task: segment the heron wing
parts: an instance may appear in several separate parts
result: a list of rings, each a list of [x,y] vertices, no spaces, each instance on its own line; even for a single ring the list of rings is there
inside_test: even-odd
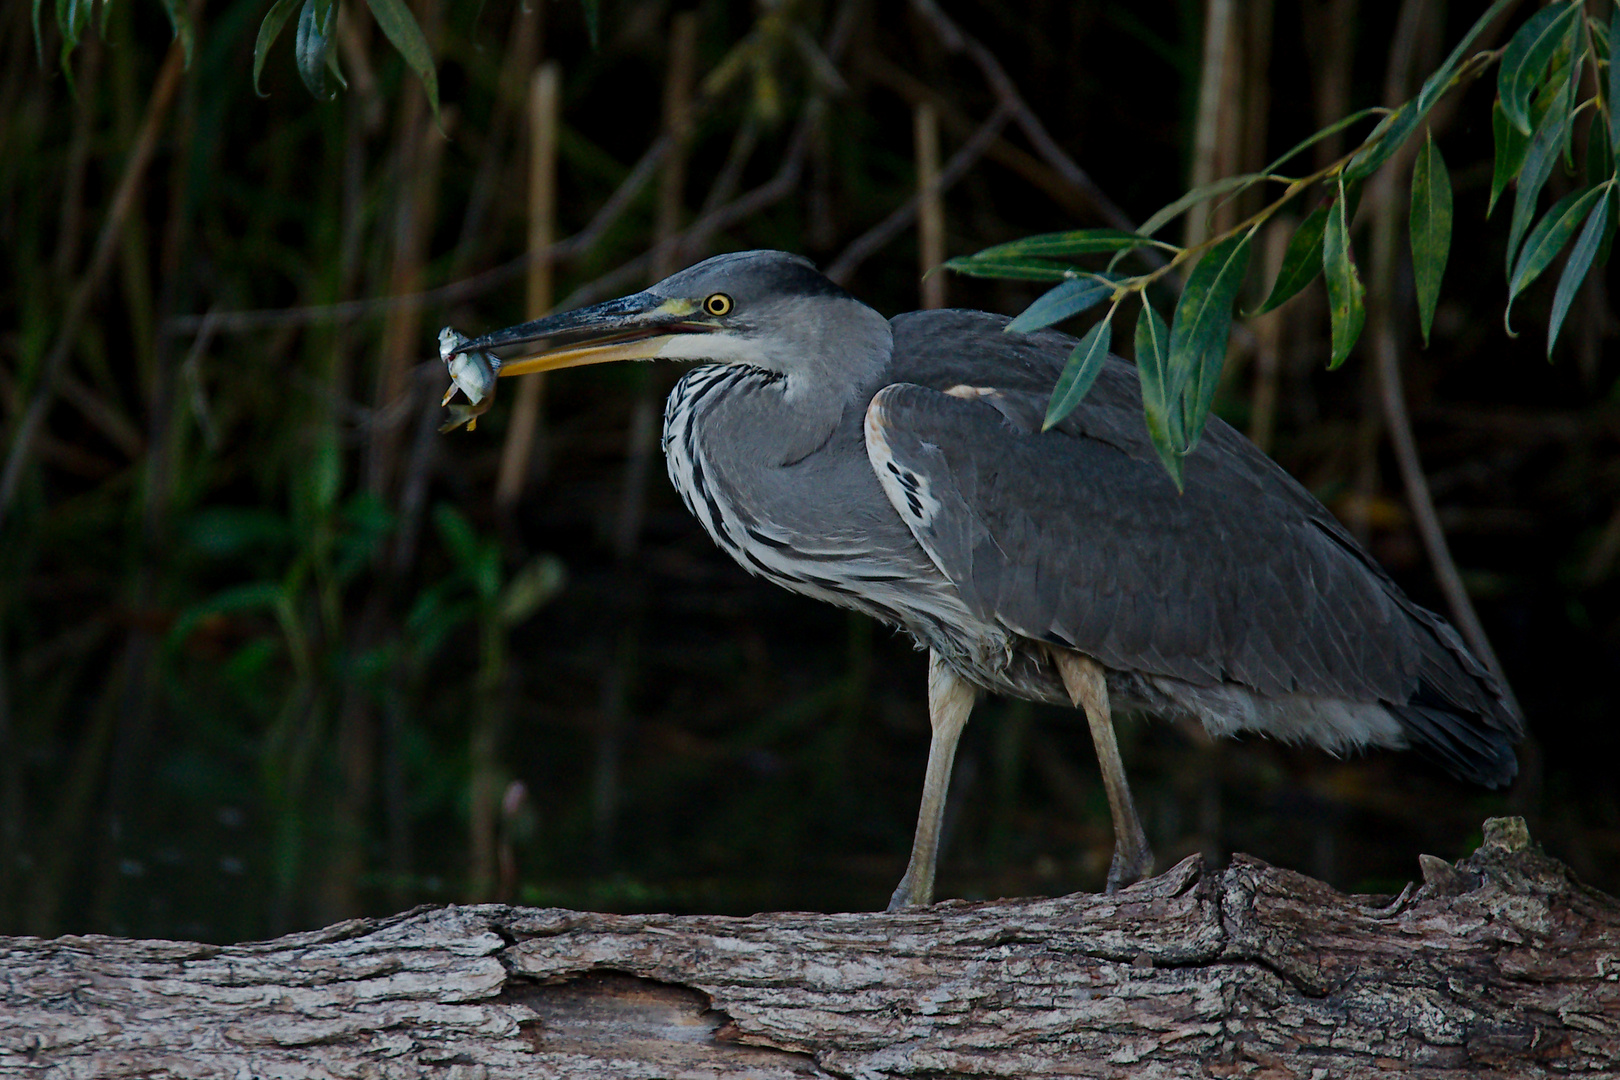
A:
[[[1316,499],[1236,431],[1212,417],[1202,446],[1185,461],[1185,491],[1177,493],[1145,434],[1135,368],[1112,358],[1083,404],[1050,432],[1039,430],[1051,388],[1074,339],[1055,333],[1005,336],[996,317],[943,311],[896,320],[895,382],[875,394],[867,413],[867,451],[892,502],[921,545],[975,613],[1027,637],[1072,646],[1115,668],[1169,676],[1202,686],[1231,681],[1267,696],[1300,693],[1472,714],[1493,729],[1518,735],[1520,726],[1492,679],[1445,622],[1408,599]],[[1414,715],[1407,726],[1441,721]]]

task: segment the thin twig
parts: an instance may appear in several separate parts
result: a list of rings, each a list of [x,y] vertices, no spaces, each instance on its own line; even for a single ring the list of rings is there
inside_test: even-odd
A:
[[[171,333],[194,333],[211,317],[216,332],[237,333],[261,329],[299,326],[327,322],[345,322],[388,313],[405,306],[448,306],[483,295],[525,275],[533,261],[546,257],[556,263],[586,255],[620,217],[654,175],[673,142],[662,134],[648,149],[621,184],[584,229],[539,251],[528,252],[466,279],[416,293],[301,307],[216,312],[209,315],[178,316],[165,324]]]
[[[977,127],[971,118],[931,85],[901,68],[879,53],[867,49],[860,57],[862,71],[880,85],[887,87],[913,107],[926,103],[935,108],[942,123],[957,137],[967,139]],[[1023,149],[1008,141],[1004,133],[986,151],[985,157],[1004,166],[1047,195],[1065,211],[1082,218],[1092,213],[1092,204],[1051,167]]]
[[[678,253],[677,261],[703,246],[714,233],[739,223],[782,200],[796,190],[808,148],[813,115],[820,110],[820,99],[812,99],[806,106],[775,177],[731,202],[701,217],[666,243]],[[557,304],[560,311],[618,293],[646,276],[666,245],[660,244],[616,267],[613,271],[579,286]]]
[[[900,234],[915,219],[920,203],[920,194],[915,194],[876,225],[850,243],[825,271],[827,277],[839,284],[845,284],[858,266]],[[1011,117],[1012,111],[1006,102],[1000,102],[990,116],[939,172],[934,188],[940,192],[948,191],[984,154]]]
[[[1375,348],[1383,411],[1412,514],[1443,595],[1465,641],[1501,684],[1513,711],[1522,712],[1470,599],[1454,561],[1437,514],[1418,453],[1406,405],[1399,367],[1399,347],[1392,329],[1386,324],[1375,337]]]
[[[945,307],[945,275],[928,273],[945,261],[946,253],[943,188],[939,181],[939,127],[937,113],[931,104],[922,104],[914,110],[914,135],[917,183],[917,206],[919,273],[921,284],[922,308],[936,309]]]
[[[628,175],[584,229],[542,251],[531,251],[466,279],[418,293],[301,307],[211,312],[215,332],[235,333],[329,322],[346,322],[390,312],[402,306],[448,306],[488,293],[526,274],[533,259],[548,258],[556,265],[588,254],[656,174],[675,142],[664,132],[652,143]],[[695,247],[715,231],[728,227],[789,195],[798,178],[808,133],[801,121],[777,175],[772,180],[725,207],[704,215],[679,238],[682,253]],[[645,275],[651,252],[576,290],[560,306],[567,307],[594,297]],[[854,31],[856,6],[846,2],[836,16],[823,53],[836,64]],[[166,321],[165,330],[174,334],[194,333],[202,326],[204,315],[179,316]],[[700,113],[708,100],[700,96],[693,107]],[[806,108],[819,108],[819,98],[813,98]]]
[[[171,47],[155,82],[142,126],[117,187],[88,268],[72,294],[55,343],[44,362],[32,402],[22,420],[0,475],[0,525],[4,522],[58,386],[67,359],[78,340],[79,333],[88,322],[89,311],[108,270],[135,201],[141,182],[156,152],[159,135],[176,96],[184,68],[184,52],[177,40]]]
[[[932,27],[946,49],[951,52],[964,52],[979,68],[1000,104],[1008,109],[1012,118],[1024,132],[1039,156],[1061,175],[1064,180],[1088,199],[1101,217],[1111,226],[1127,231],[1135,231],[1135,224],[1125,213],[1057,143],[1018,92],[1015,85],[995,55],[979,41],[966,33],[938,7],[934,0],[911,0],[913,9]]]

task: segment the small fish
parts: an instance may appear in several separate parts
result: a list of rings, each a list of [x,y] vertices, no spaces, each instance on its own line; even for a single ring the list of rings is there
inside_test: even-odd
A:
[[[494,400],[494,390],[501,364],[500,359],[483,350],[459,351],[461,345],[471,339],[452,328],[446,327],[440,331],[439,339],[441,359],[446,363],[452,381],[441,403],[449,408],[452,418],[438,429],[442,434],[465,424],[469,431],[475,430],[477,418],[490,408]],[[458,389],[467,397],[469,404],[450,403]]]
[[[447,433],[465,424],[468,431],[476,430],[477,418],[490,408],[494,401],[493,394],[480,403],[470,405],[460,402],[446,403],[451,418],[438,428],[439,433]]]

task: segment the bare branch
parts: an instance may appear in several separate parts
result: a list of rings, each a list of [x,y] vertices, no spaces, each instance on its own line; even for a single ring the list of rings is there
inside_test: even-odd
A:
[[[34,396],[21,422],[0,475],[0,525],[4,520],[59,384],[68,357],[74,347],[111,262],[143,180],[157,148],[157,142],[177,93],[184,66],[184,51],[177,39],[172,45],[156,79],[143,122],[114,195],[90,263],[71,296],[56,341],[43,364]]]
[[[850,243],[825,271],[827,277],[839,284],[845,284],[861,262],[873,255],[907,228],[917,215],[921,194],[913,196],[873,227]],[[940,192],[949,190],[986,152],[1013,113],[1003,100],[973,135],[940,171],[935,187]]]

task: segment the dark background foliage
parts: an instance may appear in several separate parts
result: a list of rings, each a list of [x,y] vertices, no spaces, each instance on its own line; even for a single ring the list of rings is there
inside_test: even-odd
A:
[[[193,3],[197,53],[167,112],[151,107],[171,32],[160,5],[124,0],[72,57],[75,87],[36,60],[27,4],[0,9],[0,417],[13,443],[82,281],[94,285],[29,465],[0,526],[0,933],[93,932],[233,941],[426,902],[490,898],[615,910],[733,911],[880,907],[904,865],[925,756],[924,657],[890,630],[748,578],[708,541],[639,444],[675,369],[590,368],[551,377],[524,498],[505,511],[491,499],[512,414],[510,388],[473,434],[440,435],[438,325],[478,332],[524,318],[521,269],[418,304],[309,309],[463,282],[526,251],[528,76],[542,57],[562,65],[557,236],[585,228],[660,135],[672,5],[607,2],[597,51],[573,3],[413,4],[439,60],[442,136],[412,75],[361,13],[345,9],[338,53],[352,89],[319,103],[299,84],[289,30],[266,64],[261,100],[248,77],[264,0]],[[1244,850],[1354,890],[1393,890],[1414,873],[1418,852],[1461,856],[1488,813],[1525,813],[1536,836],[1594,885],[1620,888],[1617,675],[1620,671],[1620,376],[1604,274],[1583,289],[1550,367],[1538,329],[1512,340],[1502,331],[1504,215],[1483,219],[1491,179],[1490,87],[1476,86],[1436,129],[1457,186],[1457,236],[1431,347],[1420,351],[1404,254],[1392,288],[1418,445],[1459,566],[1530,720],[1520,782],[1503,794],[1470,789],[1401,754],[1342,760],[1257,740],[1219,744],[1162,722],[1123,722],[1126,761],[1160,861]],[[940,111],[944,155],[955,154],[998,102],[982,73],[915,4],[703,1],[696,13],[696,77],[740,59],[747,74],[699,100],[676,193],[677,229],[696,221],[739,145],[743,167],[721,205],[768,185],[802,144],[802,169],[720,229],[688,238],[678,262],[750,246],[800,250],[826,265],[914,193],[913,109],[926,99]],[[1029,107],[1111,200],[1137,221],[1185,190],[1195,166],[1205,6],[1080,0],[1010,5],[962,0],[949,14],[1002,61]],[[1271,431],[1270,451],[1346,520],[1418,600],[1443,608],[1389,454],[1370,363],[1325,373],[1327,323],[1320,283],[1234,343],[1216,410],[1243,429]],[[1100,888],[1112,844],[1105,802],[1080,714],[992,698],[976,711],[959,756],[940,885],[946,897]],[[1218,115],[1221,172],[1251,168],[1333,118],[1384,99],[1389,57],[1408,47],[1426,72],[1478,12],[1435,1],[1399,36],[1395,3],[1233,4],[1241,50]],[[1027,234],[1107,224],[1013,124],[944,196],[948,255]],[[557,297],[632,291],[652,269],[592,284],[650,250],[658,232],[656,180],[598,236],[556,265]],[[851,291],[891,315],[919,304],[917,233],[909,225],[852,270]],[[99,280],[92,253],[143,126],[157,111],[155,156]],[[1014,313],[1040,286],[950,278],[949,303]],[[1515,322],[1544,328],[1554,277],[1520,298]],[[1257,355],[1276,357],[1275,398],[1268,398]],[[840,12],[850,21],[842,48],[827,46]],[[839,82],[814,74],[824,49]]]

